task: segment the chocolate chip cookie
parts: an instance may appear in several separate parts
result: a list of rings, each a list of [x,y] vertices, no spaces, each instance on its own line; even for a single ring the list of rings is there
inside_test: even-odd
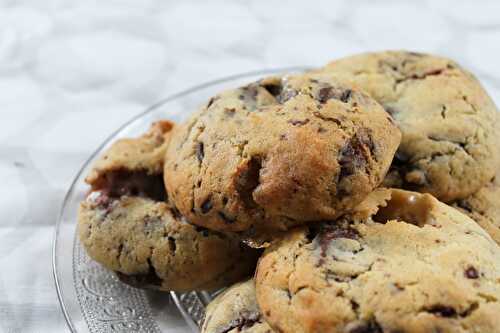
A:
[[[400,190],[379,189],[374,192],[352,213],[332,222],[294,229],[266,250],[258,265],[255,279],[258,304],[266,320],[273,329],[280,332],[343,332],[347,333],[370,332],[440,333],[473,332],[500,332],[500,248],[482,228],[457,210],[440,202],[430,195]]]
[[[210,290],[226,286],[252,274],[257,258],[257,252],[240,243],[236,238],[188,224],[181,216],[165,203],[137,196],[109,197],[103,190],[91,193],[85,202],[81,204],[79,215],[79,233],[81,242],[90,256],[105,267],[116,272],[121,280],[136,287],[152,289],[181,291],[198,290]]]
[[[114,184],[115,179],[124,179],[120,176],[125,172],[135,172],[134,177],[146,180],[148,175],[162,175],[163,171],[164,157],[171,135],[174,124],[170,121],[162,120],[152,124],[150,128],[145,134],[138,138],[126,138],[118,140],[111,145],[101,158],[97,159],[85,181],[95,187],[102,187],[106,186],[118,191],[121,184]],[[156,178],[154,184],[159,184]]]
[[[122,281],[138,287],[182,291],[219,288],[235,282],[253,273],[258,254],[256,251],[243,245],[236,238],[188,224],[178,211],[168,205],[165,201],[167,197],[163,181],[163,156],[159,151],[164,153],[170,127],[157,122],[147,134],[140,138],[122,140],[114,144],[102,158],[96,163],[87,180],[91,186],[91,191],[85,200],[80,204],[78,225],[80,240],[89,256],[107,268],[116,272]]]
[[[459,200],[453,203],[452,206],[458,209],[470,217],[480,225],[484,230],[488,232],[493,239],[500,245],[500,175],[498,175],[487,185],[467,198]]]
[[[264,320],[258,307],[255,294],[255,281],[252,279],[235,284],[214,299],[207,307],[205,317],[201,331],[203,333],[234,333],[238,332],[251,333],[270,333],[274,332]]]
[[[330,78],[315,79],[305,74],[280,78],[270,78],[219,94],[213,98],[185,124],[174,130],[165,163],[165,181],[171,201],[190,222],[213,230],[255,233],[282,230],[311,221],[333,218],[356,205],[382,181],[400,141],[400,133],[390,117],[379,104],[367,95],[347,85],[341,84]]]
[[[367,92],[385,107],[395,120],[403,134],[402,141],[384,185],[431,193],[442,201],[449,202],[465,198],[483,187],[495,174],[500,154],[499,150],[500,134],[497,109],[491,99],[474,76],[449,59],[430,55],[410,52],[394,51],[362,54],[334,61],[320,71],[350,83]]]

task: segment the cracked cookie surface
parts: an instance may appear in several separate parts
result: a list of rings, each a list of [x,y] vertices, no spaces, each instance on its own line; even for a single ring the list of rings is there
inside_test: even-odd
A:
[[[250,235],[285,229],[310,221],[334,217],[358,203],[383,180],[400,140],[400,133],[384,109],[367,95],[331,79],[317,79],[303,75],[280,78],[268,78],[241,88],[227,91],[216,96],[184,125],[175,130],[167,154],[164,177],[170,200],[190,222],[215,230],[237,232],[245,231]]]
[[[458,209],[478,223],[484,230],[488,232],[493,239],[500,245],[500,174],[497,174],[495,178],[488,184],[475,193],[464,199],[459,200],[453,203],[452,206]]]
[[[209,303],[207,307],[204,321],[201,329],[201,333],[234,333],[238,332],[247,333],[272,333],[274,332],[264,320],[257,304],[255,293],[255,283],[253,279],[235,284],[226,290]]]
[[[170,127],[158,127],[158,123],[153,125],[150,131],[140,138],[120,140],[111,147],[96,163],[87,180],[91,187],[91,191],[85,200],[81,203],[78,216],[78,229],[81,243],[92,258],[107,268],[116,272],[121,280],[137,287],[181,291],[219,288],[235,282],[251,274],[254,269],[258,254],[256,251],[245,246],[236,238],[188,224],[182,216],[165,202],[167,196],[163,182],[163,155]]]
[[[402,132],[402,141],[384,185],[388,187],[399,187],[420,192],[427,192],[446,202],[464,198],[480,189],[494,176],[500,155],[499,148],[500,136],[498,112],[492,100],[474,76],[449,59],[425,54],[399,51],[384,52],[363,54],[334,61],[320,71],[355,85],[375,98],[392,115]]]
[[[347,333],[370,332],[440,333],[500,332],[500,248],[482,228],[457,210],[440,202],[430,195],[400,190],[377,189],[351,213],[334,222],[326,222],[314,227],[301,227],[291,231],[266,250],[259,262],[255,276],[257,300],[263,315],[272,328],[280,332],[330,332]]]

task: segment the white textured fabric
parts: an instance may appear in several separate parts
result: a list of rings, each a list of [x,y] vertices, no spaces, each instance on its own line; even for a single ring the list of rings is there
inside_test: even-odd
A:
[[[53,227],[63,196],[80,165],[107,135],[126,120],[161,98],[195,84],[236,73],[265,68],[298,65],[320,65],[333,58],[357,52],[393,48],[406,48],[449,55],[477,74],[498,104],[500,100],[500,2],[496,0],[484,1],[278,1],[241,1],[85,0],[34,0],[18,1],[0,0],[0,182],[0,332],[60,332],[67,329],[56,298],[51,269],[51,247]]]

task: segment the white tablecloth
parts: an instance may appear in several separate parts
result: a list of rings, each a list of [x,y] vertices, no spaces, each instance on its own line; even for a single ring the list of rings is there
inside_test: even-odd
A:
[[[63,196],[80,165],[106,136],[126,120],[161,98],[195,84],[236,73],[265,68],[298,65],[320,65],[333,58],[361,51],[400,48],[440,53],[454,58],[477,74],[498,104],[500,100],[500,1],[356,1],[253,1],[207,1],[117,0],[100,1],[82,0],[10,1],[0,0],[0,194],[0,332],[60,332],[66,329],[56,296],[51,269],[51,246],[54,224]]]

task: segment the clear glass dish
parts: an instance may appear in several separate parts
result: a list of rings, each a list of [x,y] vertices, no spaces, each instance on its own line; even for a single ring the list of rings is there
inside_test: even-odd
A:
[[[77,207],[88,189],[84,182],[84,178],[93,162],[111,143],[120,138],[138,136],[146,130],[153,121],[160,119],[167,119],[179,122],[184,120],[201,105],[218,92],[253,81],[268,75],[302,71],[306,68],[297,67],[257,71],[236,75],[199,85],[171,96],[157,103],[126,123],[109,137],[87,160],[75,177],[65,197],[59,218],[56,224],[53,246],[53,272],[58,296],[62,311],[69,327],[72,332],[185,332],[189,331],[198,332],[198,325],[204,314],[204,307],[214,295],[205,292],[175,293],[149,292],[130,287],[118,281],[115,276],[90,259],[80,245],[76,236]]]

